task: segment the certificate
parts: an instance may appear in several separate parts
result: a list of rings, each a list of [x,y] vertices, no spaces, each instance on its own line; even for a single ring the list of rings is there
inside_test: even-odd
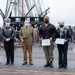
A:
[[[65,39],[57,38],[55,42],[57,44],[62,44],[63,45],[65,41]]]
[[[50,46],[50,39],[43,39],[42,42],[42,46]]]

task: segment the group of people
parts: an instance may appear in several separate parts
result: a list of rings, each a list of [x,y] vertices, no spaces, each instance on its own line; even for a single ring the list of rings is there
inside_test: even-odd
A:
[[[40,41],[44,40],[45,39],[49,39],[50,45],[43,46],[42,45],[43,49],[47,63],[46,61],[46,64],[43,66],[46,67],[50,66],[50,68],[53,68],[53,64],[54,58],[53,53],[55,41],[57,38],[65,39],[64,42],[64,44],[57,44],[59,58],[58,56],[59,60],[58,61],[59,68],[63,68],[62,67],[67,69],[67,59],[68,45],[69,37],[69,33],[68,29],[64,27],[64,22],[58,22],[59,26],[57,30],[56,27],[52,24],[50,22],[50,18],[47,16],[45,16],[44,19],[44,25],[43,25],[39,28],[39,32],[38,34]],[[28,63],[27,56],[27,51],[29,54],[29,64],[32,65],[33,65],[32,52],[32,46],[36,43],[36,39],[35,36],[36,38],[33,27],[32,26],[28,20],[25,20],[24,25],[25,26],[21,27],[19,35],[21,42],[22,42],[23,56],[24,57],[22,65],[26,65]],[[3,27],[2,32],[2,36],[4,40],[4,46],[6,54],[7,62],[6,60],[6,65],[10,64],[10,61],[13,66],[14,62],[14,42],[15,32],[14,28],[10,26],[10,24],[11,20],[8,18],[6,19],[5,20],[5,27]]]
[[[45,65],[43,66],[46,67],[50,66],[52,68],[53,67],[53,63],[54,57],[53,57],[54,43],[57,38],[64,39],[65,39],[64,42],[64,44],[59,44],[61,43],[57,44],[58,52],[58,58],[59,58],[58,62],[59,68],[63,68],[67,69],[67,59],[68,45],[69,37],[69,33],[68,29],[64,27],[64,21],[62,21],[58,22],[59,26],[57,29],[56,29],[54,25],[50,23],[50,18],[47,16],[44,17],[44,22],[45,22],[43,26],[41,26],[41,29],[40,27],[39,32],[40,40],[46,39],[50,39],[50,46],[43,46],[43,48],[45,55],[46,61],[47,61]]]

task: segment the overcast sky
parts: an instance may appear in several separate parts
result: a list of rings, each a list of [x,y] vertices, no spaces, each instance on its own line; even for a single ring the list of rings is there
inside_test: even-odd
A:
[[[50,8],[50,12],[49,16],[51,17],[51,21],[53,24],[58,25],[58,21],[65,21],[65,25],[70,25],[74,26],[75,24],[75,0],[48,0],[47,5],[49,3]]]
[[[71,25],[71,26],[74,26],[75,25],[75,0],[41,0],[42,4],[47,7],[50,7],[50,13],[48,14],[50,16],[51,20],[50,22],[53,23],[55,26],[58,26],[58,21],[65,21],[65,25]],[[3,11],[4,12],[5,9],[5,2],[6,0],[0,0],[0,9],[2,9]],[[0,23],[0,26],[2,25],[2,21],[0,21],[1,23]],[[1,17],[0,17],[0,20],[1,20]],[[4,1],[4,3],[2,1]],[[2,3],[3,3],[3,4]]]

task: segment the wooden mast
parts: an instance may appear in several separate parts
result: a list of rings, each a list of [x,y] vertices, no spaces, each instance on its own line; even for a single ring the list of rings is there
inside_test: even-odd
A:
[[[22,17],[24,17],[24,0],[22,0]]]

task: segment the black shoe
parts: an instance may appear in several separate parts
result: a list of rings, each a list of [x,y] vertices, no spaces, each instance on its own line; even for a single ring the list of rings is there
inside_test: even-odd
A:
[[[50,64],[50,68],[53,68],[53,62],[51,60]]]
[[[63,67],[66,69],[67,69],[67,67]]]
[[[11,65],[14,65],[14,62],[11,62]]]
[[[21,65],[26,65],[28,63],[26,62]]]
[[[30,65],[33,65],[33,63],[30,63]]]
[[[63,66],[63,68],[67,69],[67,66]]]
[[[64,66],[60,66],[57,68],[62,68]]]
[[[64,63],[63,68],[67,69],[67,64],[66,66]]]
[[[8,65],[10,63],[6,62],[5,65]]]
[[[33,65],[32,61],[28,64]]]
[[[46,67],[50,66],[50,64],[48,60],[47,63],[43,66]]]

